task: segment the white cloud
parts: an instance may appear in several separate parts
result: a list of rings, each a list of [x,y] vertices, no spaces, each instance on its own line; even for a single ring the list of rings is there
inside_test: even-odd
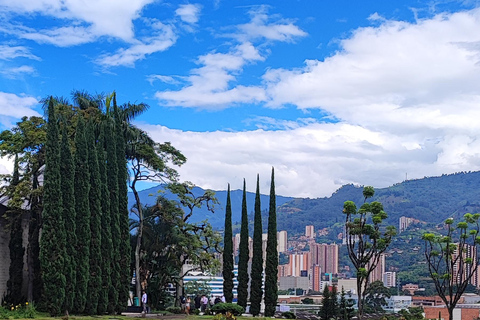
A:
[[[32,40],[38,43],[45,43],[50,44],[61,47],[66,47],[84,44],[94,41],[97,37],[93,32],[91,28],[87,28],[80,26],[70,26],[68,27],[63,27],[51,29],[39,30],[31,30],[30,32],[16,33],[22,38]]]
[[[175,77],[162,75],[150,75],[148,76],[147,77],[147,81],[151,84],[153,84],[153,82],[158,80],[159,81],[170,84],[178,84],[180,83]]]
[[[181,20],[186,23],[193,24],[197,23],[199,19],[199,15],[201,10],[201,5],[197,4],[184,4],[179,6],[179,8],[175,11],[176,15],[180,17]]]
[[[133,23],[132,21],[138,18],[142,9],[148,4],[153,2],[153,0],[120,0],[116,1],[104,0],[68,0],[64,1],[50,0],[28,0],[24,1],[8,0],[0,0],[0,11],[14,12],[20,14],[29,14],[36,13],[76,22],[82,22],[92,27],[93,34],[100,36],[104,35],[119,38],[129,42],[134,38]],[[60,27],[57,31],[63,31]]]
[[[263,6],[260,6],[250,11],[251,19],[249,23],[236,26],[240,32],[237,36],[239,39],[245,38],[251,41],[251,40],[261,38],[268,40],[287,42],[292,42],[299,37],[303,37],[308,34],[302,30],[291,21],[286,19],[280,19],[269,23],[270,17],[267,13],[267,7]]]
[[[35,60],[41,60],[40,58],[32,54],[28,48],[23,46],[16,46],[0,45],[0,60],[9,60],[14,59],[18,57],[22,57]]]
[[[441,14],[429,19],[418,20],[414,23],[376,19],[375,26],[354,30],[350,36],[340,41],[340,50],[324,60],[306,60],[303,68],[267,70],[263,78],[264,82],[256,87],[256,101],[265,101],[270,108],[292,105],[304,110],[317,108],[339,121],[335,123],[292,122],[262,118],[255,119],[261,128],[277,129],[283,126],[286,130],[239,132],[182,132],[154,126],[143,126],[160,141],[167,140],[184,152],[189,160],[180,173],[199,185],[222,190],[229,181],[233,188],[240,188],[243,177],[250,181],[249,189],[253,192],[256,173],[261,173],[263,183],[267,183],[271,165],[276,168],[277,194],[315,197],[329,195],[344,183],[352,183],[385,187],[403,180],[407,174],[410,179],[461,171],[480,170],[480,32],[480,9],[450,14]],[[210,87],[205,87],[204,93],[231,92],[243,86],[227,86],[244,66],[240,60],[217,59],[211,55],[216,75],[223,75]],[[209,79],[200,67],[190,80],[191,85],[179,91],[187,96],[202,86],[200,79]],[[202,106],[207,102],[185,98],[181,101],[177,96],[171,100],[187,106]],[[244,101],[245,96],[231,96],[228,106]],[[233,66],[229,70],[222,65]]]
[[[23,65],[19,67],[7,68],[3,68],[0,72],[4,77],[12,79],[15,79],[22,76],[26,74],[33,74],[36,72],[34,68],[30,66],[24,65]]]
[[[152,54],[156,52],[163,51],[171,47],[175,42],[177,38],[172,27],[159,22],[155,24],[155,33],[151,36],[135,42],[133,45],[126,49],[120,49],[114,54],[104,54],[96,60],[96,63],[105,67],[126,66],[133,67],[136,61],[144,59],[148,55]]]
[[[24,116],[39,116],[41,115],[36,111],[32,109],[37,106],[39,102],[36,98],[29,96],[20,96],[12,93],[0,92],[0,115],[12,117],[16,118],[20,118]]]
[[[258,88],[253,86],[239,85],[232,87],[232,83],[236,81],[237,75],[241,73],[247,64],[254,63],[265,60],[265,56],[261,54],[258,48],[252,41],[259,40],[291,41],[295,38],[307,34],[291,23],[281,19],[269,23],[270,18],[265,12],[265,8],[262,6],[250,12],[251,20],[248,24],[237,26],[238,33],[223,36],[237,39],[239,43],[231,46],[227,53],[212,52],[198,57],[197,63],[202,67],[191,70],[191,74],[187,79],[187,85],[177,91],[169,90],[157,92],[155,96],[159,99],[162,104],[170,106],[195,107],[218,110],[241,103],[258,103],[266,100],[263,88]]]

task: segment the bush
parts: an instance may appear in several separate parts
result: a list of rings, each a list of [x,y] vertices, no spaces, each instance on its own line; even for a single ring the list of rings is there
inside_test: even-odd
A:
[[[214,316],[213,320],[235,320],[237,319],[232,313],[228,312],[225,314],[219,313]]]
[[[174,314],[181,314],[182,312],[181,308],[179,307],[169,307],[165,309],[167,310],[165,311],[167,311]]]
[[[8,306],[0,307],[0,319],[27,319],[25,318],[31,319],[35,318],[37,312],[33,304],[28,304],[28,301],[27,303],[14,306],[12,305]]]
[[[231,303],[218,303],[211,308],[213,312],[218,313],[225,314],[228,312],[235,316],[236,316],[240,315],[245,312],[244,308],[241,306],[237,304]]]
[[[296,315],[294,313],[290,311],[285,311],[287,312],[284,312],[281,314],[283,318],[288,319],[296,319]]]

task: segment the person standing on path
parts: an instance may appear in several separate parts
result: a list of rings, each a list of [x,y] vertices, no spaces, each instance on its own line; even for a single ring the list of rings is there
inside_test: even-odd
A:
[[[147,303],[148,299],[147,295],[145,291],[143,291],[143,294],[141,300],[143,308],[143,312],[146,313],[147,313]]]

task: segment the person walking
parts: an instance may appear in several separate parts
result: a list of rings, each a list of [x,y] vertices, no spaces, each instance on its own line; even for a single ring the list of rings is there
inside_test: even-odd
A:
[[[188,316],[190,314],[191,302],[191,298],[187,296],[185,307],[185,312]]]
[[[144,290],[142,296],[141,300],[143,308],[143,313],[147,313],[147,307],[148,297],[145,291]]]
[[[209,300],[204,294],[201,299],[201,311],[204,312],[207,308],[209,301]]]

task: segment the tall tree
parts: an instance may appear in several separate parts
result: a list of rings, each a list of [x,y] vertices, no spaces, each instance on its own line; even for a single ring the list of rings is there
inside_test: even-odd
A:
[[[67,128],[65,123],[63,123],[62,128],[61,162],[60,161],[61,183],[62,195],[63,211],[62,215],[65,222],[65,229],[68,236],[68,240],[66,243],[66,249],[65,268],[66,286],[64,310],[68,313],[73,310],[76,286],[76,248],[77,244],[76,227],[76,217],[75,194],[74,186],[75,172],[74,164],[69,142]]]
[[[120,270],[120,251],[119,247],[120,243],[120,233],[118,208],[118,166],[115,140],[114,135],[115,131],[115,124],[113,121],[109,121],[105,127],[105,136],[107,159],[106,163],[107,171],[107,184],[110,198],[110,208],[109,212],[110,216],[111,235],[112,243],[111,266],[111,284],[109,292],[108,309],[108,313],[114,313],[118,304],[119,294],[119,285],[121,281]]]
[[[479,222],[480,214],[472,214],[468,213],[463,216],[463,221],[458,222],[454,227],[454,219],[450,218],[445,221],[447,231],[446,235],[436,235],[433,233],[425,233],[422,238],[425,242],[425,255],[427,262],[429,273],[435,285],[436,291],[445,304],[449,314],[449,319],[453,320],[453,311],[472,278],[477,272],[480,261],[480,256],[478,250],[480,243],[480,227]]]
[[[74,303],[74,311],[77,313],[83,313],[86,305],[89,279],[90,277],[90,245],[91,241],[90,218],[90,205],[89,201],[90,189],[90,174],[88,162],[89,152],[87,142],[85,124],[83,116],[79,116],[75,136],[75,145],[76,149],[75,156],[75,181],[76,217],[76,233],[77,237],[76,250],[76,266],[77,270],[75,298]]]
[[[118,171],[118,220],[120,236],[118,245],[119,249],[119,257],[120,279],[118,290],[119,297],[116,309],[117,313],[121,313],[126,308],[129,295],[129,285],[131,277],[130,262],[130,237],[128,209],[128,187],[127,183],[128,177],[126,156],[125,127],[118,107],[116,101],[116,95],[114,92],[113,100],[113,104],[115,111],[116,119],[116,133],[115,137]]]
[[[23,260],[25,249],[23,246],[23,226],[22,228],[23,213],[22,206],[23,202],[17,191],[17,188],[21,188],[20,182],[19,161],[18,155],[15,155],[13,175],[7,189],[9,189],[7,193],[10,197],[8,204],[7,216],[10,222],[10,231],[9,252],[10,256],[9,279],[7,282],[7,296],[3,298],[5,303],[16,305],[22,302],[23,266]]]
[[[390,298],[391,294],[389,288],[385,287],[382,281],[378,280],[369,284],[369,285],[365,291],[366,293],[365,304],[365,308],[369,312],[375,313],[378,312],[385,312],[383,308],[385,306],[388,304],[385,298]]]
[[[366,203],[368,199],[374,196],[374,188],[370,186],[366,186],[363,190],[364,202],[358,211],[354,201],[345,201],[343,211],[346,216],[345,222],[347,246],[349,257],[353,265],[357,272],[358,316],[361,319],[365,302],[365,298],[371,272],[375,269],[382,255],[388,247],[396,233],[395,226],[385,226],[383,233],[380,229],[384,220],[388,217],[386,212],[383,209],[383,205],[379,202]]]
[[[246,189],[246,183],[244,178],[243,187],[242,209],[240,239],[239,248],[238,276],[237,299],[237,304],[245,308],[247,307],[248,289],[249,277],[248,272],[249,250],[248,214],[247,212]]]
[[[43,197],[42,188],[40,185],[40,177],[43,176],[45,160],[46,122],[42,117],[33,117],[28,118],[24,117],[11,130],[5,130],[0,133],[0,156],[10,158],[18,156],[19,165],[22,169],[21,174],[21,188],[15,188],[16,196],[21,198],[21,203],[29,203],[28,212],[26,216],[28,223],[28,239],[26,267],[28,271],[27,292],[27,298],[29,302],[39,301],[43,288],[41,278],[39,254],[40,250],[39,235],[41,220],[41,215],[43,208],[42,201]],[[5,188],[10,182],[10,177],[6,175],[1,178],[6,182],[0,186],[1,193],[3,193]],[[11,198],[13,197],[7,194]]]
[[[256,193],[254,211],[254,222],[253,245],[253,252],[251,274],[250,297],[250,313],[254,316],[260,315],[261,302],[263,294],[262,286],[263,264],[262,237],[262,226],[261,205],[260,198],[259,175],[257,175]]]
[[[278,287],[277,283],[278,277],[278,260],[277,237],[276,205],[276,201],[274,177],[274,168],[272,168],[271,181],[269,210],[267,243],[266,254],[265,281],[265,317],[273,317],[276,310],[278,295]]]
[[[89,225],[90,229],[89,269],[89,275],[87,291],[87,299],[85,307],[85,313],[91,315],[97,313],[99,299],[101,287],[102,275],[101,262],[102,258],[101,245],[102,241],[101,234],[101,222],[102,208],[101,204],[102,196],[102,185],[96,149],[94,127],[91,121],[87,124],[85,137],[86,137],[88,153],[88,167],[90,174],[89,205],[90,217],[90,221]]]
[[[353,307],[354,303],[352,299],[347,299],[345,291],[343,287],[341,292],[339,305],[338,312],[338,319],[341,320],[350,320],[354,315],[354,309]]]
[[[325,286],[322,295],[322,305],[320,309],[319,315],[322,320],[326,320],[335,319],[338,313],[337,302],[337,294],[335,286],[334,288],[333,286],[332,291],[330,291],[328,286]]]
[[[111,290],[111,270],[113,246],[111,236],[110,198],[110,196],[107,181],[107,170],[106,165],[105,146],[109,142],[105,140],[105,124],[100,124],[100,132],[97,145],[96,144],[101,185],[101,189],[100,191],[102,199],[101,204],[102,209],[101,222],[101,266],[102,274],[101,289],[99,295],[98,307],[97,308],[98,314],[106,314],[109,301],[109,294]]]
[[[49,313],[53,316],[59,315],[64,304],[66,282],[64,272],[65,258],[66,252],[65,247],[66,239],[64,221],[62,215],[63,206],[62,206],[60,170],[60,148],[58,124],[55,113],[53,97],[48,100],[48,119],[44,181],[44,190],[43,223],[42,234],[40,246],[40,257],[44,289],[43,294],[43,298],[44,304]]]
[[[223,292],[225,299],[227,303],[231,303],[233,300],[233,280],[234,276],[233,271],[234,267],[233,252],[233,245],[232,222],[232,214],[230,192],[230,184],[228,184],[225,219],[224,234],[223,266]]]

